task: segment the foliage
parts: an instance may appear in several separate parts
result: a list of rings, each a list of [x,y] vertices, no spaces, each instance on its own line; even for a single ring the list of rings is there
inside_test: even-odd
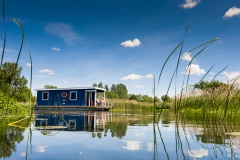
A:
[[[109,89],[108,85],[104,85],[106,86],[104,88],[107,90],[105,91],[109,91]]]
[[[137,100],[137,95],[131,94],[128,95],[129,99],[130,100]]]
[[[162,97],[161,95],[161,100],[164,102],[171,102],[171,98],[167,95],[163,95]]]
[[[112,84],[110,91],[107,84],[106,86],[105,84],[106,93],[106,97],[109,99],[128,99],[128,92],[127,87],[123,84],[119,83],[121,84],[114,85],[116,84]],[[93,87],[96,87],[103,88],[103,84],[101,81],[98,85],[95,83],[94,82]]]
[[[103,84],[104,83],[100,82],[97,87],[99,88],[103,88]]]
[[[15,100],[11,98],[2,92],[0,90],[0,115],[5,115],[3,116],[10,115],[21,116],[25,115],[26,111],[26,107],[22,105],[16,103]]]
[[[143,102],[138,102],[134,100],[123,100],[119,99],[117,100],[112,100],[111,103],[112,103],[114,107],[113,111],[120,111],[124,110],[129,111],[151,111],[155,108],[154,107],[153,103]],[[158,109],[159,109],[163,106],[161,106],[162,102],[156,102],[157,108]],[[164,107],[166,108],[162,108],[165,109],[169,109],[168,107]]]
[[[119,99],[127,99],[128,97],[128,91],[125,85],[120,83],[121,84],[114,85],[116,86],[112,89],[114,90],[110,90],[114,93],[117,94]]]
[[[6,116],[10,114],[13,115],[17,115],[26,113],[25,107],[23,107],[15,102],[15,100],[23,102],[27,102],[27,101],[31,100],[31,96],[32,96],[31,90],[32,84],[32,59],[31,54],[29,48],[28,51],[30,58],[30,66],[31,70],[30,77],[30,89],[26,86],[28,82],[26,78],[23,76],[21,76],[22,67],[18,67],[18,62],[20,57],[23,45],[23,43],[27,41],[26,40],[22,25],[21,24],[19,18],[17,21],[14,17],[13,20],[19,27],[21,31],[22,39],[20,47],[17,58],[16,63],[6,62],[3,65],[4,54],[5,56],[6,36],[6,32],[5,9],[5,4],[4,0],[2,0],[2,17],[4,25],[4,34],[1,60],[0,67],[0,115],[4,114],[4,116]],[[29,110],[31,114],[31,101],[30,101]]]
[[[126,136],[126,133],[128,125],[127,123],[120,121],[118,122],[112,122],[108,124],[107,123],[105,127],[107,132],[109,129],[112,137],[117,137],[121,139],[125,136]]]
[[[132,94],[128,94],[128,91],[126,85],[119,83],[121,84],[112,84],[111,88],[109,89],[108,85],[105,85],[106,93],[106,98],[111,99],[125,99],[134,100],[138,102],[143,102],[152,103],[154,102],[154,98],[147,95],[142,95],[140,94],[136,95]],[[95,82],[92,87],[103,86],[102,82],[101,81],[98,85]],[[161,100],[157,97],[155,97],[155,101],[158,102]]]
[[[24,128],[9,126],[7,125],[10,123],[19,120],[15,118],[16,119],[2,118],[0,122],[0,159],[3,158],[7,158],[11,156],[14,151],[15,153],[17,149],[16,147],[16,143],[20,143],[24,139],[24,135],[23,135],[25,130]],[[25,120],[27,121],[22,121],[21,124],[25,126],[24,127],[29,125],[29,121]]]
[[[141,102],[154,103],[154,98],[147,95],[143,95],[139,94],[138,95],[130,94],[128,96],[129,98],[127,99],[132,100],[136,100],[137,102]],[[155,101],[158,102],[161,100],[157,97],[155,97]]]
[[[45,85],[44,88],[48,89],[57,88],[57,86],[49,85]]]
[[[199,83],[197,83],[193,86],[196,88],[200,89],[204,91],[211,90],[213,93],[217,88],[222,87],[226,87],[226,84],[217,80],[214,80],[210,82],[206,81],[202,81]]]
[[[28,101],[30,96],[31,92],[26,85],[27,85],[27,79],[23,76],[21,76],[22,67],[19,67],[16,63],[10,62],[5,62],[0,69],[1,89],[5,94],[12,97],[18,101],[24,102]]]
[[[118,99],[119,98],[117,94],[113,92],[109,91],[106,91],[106,97],[109,99]]]
[[[191,91],[191,96],[185,95],[184,93],[183,98],[183,99],[179,108],[184,109],[184,110],[188,108],[197,109],[201,109],[206,112],[209,111],[213,111],[217,112],[219,111],[223,112],[227,109],[228,112],[231,113],[237,112],[240,108],[240,96],[239,92],[240,92],[239,88],[237,88],[231,87],[231,84],[226,84],[216,88],[205,88],[204,91],[198,90]],[[215,90],[214,91],[214,92],[211,91]]]

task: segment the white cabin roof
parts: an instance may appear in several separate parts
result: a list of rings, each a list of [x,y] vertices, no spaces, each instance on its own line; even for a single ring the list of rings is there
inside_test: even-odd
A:
[[[105,92],[106,90],[106,89],[95,87],[72,87],[70,88],[45,88],[35,89],[35,91],[44,91],[59,90],[95,90]]]

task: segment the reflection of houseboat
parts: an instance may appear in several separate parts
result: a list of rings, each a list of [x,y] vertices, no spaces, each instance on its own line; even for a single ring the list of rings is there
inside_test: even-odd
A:
[[[44,89],[35,89],[37,92],[37,100],[35,108],[47,109],[52,108],[76,109],[83,110],[105,111],[109,110],[111,108],[112,108],[109,103],[106,103],[105,98],[105,89],[100,88],[96,87],[77,87],[75,88],[58,88]],[[98,103],[97,99],[98,100],[97,96],[100,96],[99,103]]]
[[[34,125],[35,125],[36,129],[41,130],[55,130],[74,131],[80,131],[99,132],[103,132],[105,128],[104,129],[105,125],[106,122],[110,122],[112,118],[111,113],[107,112],[93,112],[87,111],[89,112],[80,112],[73,114],[65,113],[61,113],[41,114],[36,114],[36,117]]]

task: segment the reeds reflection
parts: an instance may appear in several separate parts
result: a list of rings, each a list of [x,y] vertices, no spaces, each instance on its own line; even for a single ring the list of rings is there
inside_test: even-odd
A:
[[[190,113],[186,114],[184,118],[180,118],[176,122],[176,118],[174,113],[163,113],[161,117],[160,121],[156,127],[160,129],[154,133],[159,135],[156,146],[162,146],[163,150],[155,149],[154,155],[158,155],[159,158],[159,153],[165,154],[166,159],[200,159],[217,159],[219,158],[224,159],[236,159],[240,154],[240,117],[232,117],[225,121],[217,121],[217,115],[209,113],[207,116],[211,118],[206,118],[206,115],[196,113]],[[164,128],[168,120],[169,129]],[[170,132],[173,132],[174,129],[176,134],[171,134],[171,138],[169,137]],[[175,153],[173,156],[173,149],[175,146]],[[179,117],[183,117],[182,116],[179,112]],[[164,121],[164,125],[160,123]],[[175,144],[173,140],[173,139],[175,139]],[[167,135],[166,132],[169,132]]]
[[[239,158],[240,152],[239,148],[240,144],[239,128],[240,118],[236,117],[228,118],[225,121],[217,122],[214,114],[208,114],[208,116],[198,113],[187,113],[183,119],[182,113],[179,113],[177,122],[175,113],[169,112],[163,112],[159,122],[153,123],[153,113],[141,113],[137,112],[133,113],[121,112],[114,113],[108,112],[63,112],[58,110],[55,112],[38,112],[32,117],[31,126],[27,125],[28,119],[21,121],[21,125],[9,126],[7,134],[7,138],[17,139],[15,145],[10,147],[8,151],[6,147],[2,152],[7,157],[16,158],[16,154],[20,157],[28,159],[33,159],[40,155],[44,158],[54,158],[50,155],[55,155],[60,159],[67,153],[71,154],[70,159],[80,155],[85,159],[95,159],[100,154],[105,158],[113,158],[117,155],[121,159],[164,159],[168,160],[177,159],[230,159]],[[21,134],[12,134],[11,130],[17,131]],[[9,141],[3,139],[2,144]],[[152,134],[155,128],[155,136]],[[17,143],[23,141],[20,146]],[[90,154],[89,151],[97,154]],[[105,155],[100,153],[105,151]],[[27,127],[25,130],[23,127]]]
[[[8,125],[11,121],[12,122],[19,120],[20,119],[9,118],[5,118],[0,120],[0,159],[3,158],[7,158],[11,157],[12,153],[16,152],[17,148],[17,147],[16,143],[20,144],[19,143],[24,140],[24,138],[23,134],[25,130],[23,127],[27,127],[30,123],[28,120],[22,121],[21,124],[22,127],[10,126]]]

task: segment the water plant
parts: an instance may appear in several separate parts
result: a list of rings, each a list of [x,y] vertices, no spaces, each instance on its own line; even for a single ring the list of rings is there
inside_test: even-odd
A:
[[[20,29],[22,34],[22,38],[20,47],[16,62],[17,63],[13,63],[15,67],[12,67],[12,70],[13,74],[9,75],[9,77],[11,80],[11,82],[3,81],[5,80],[1,79],[0,84],[0,93],[1,95],[0,100],[1,100],[0,104],[1,108],[0,109],[0,113],[10,114],[10,113],[14,114],[18,114],[15,112],[18,111],[21,113],[24,111],[26,113],[30,114],[32,113],[31,108],[32,108],[31,101],[32,94],[30,93],[29,96],[29,105],[28,110],[24,109],[22,109],[21,105],[17,104],[18,103],[9,96],[13,94],[7,94],[5,93],[9,91],[9,87],[11,87],[10,83],[14,84],[19,80],[17,80],[15,75],[17,75],[18,65],[19,59],[22,52],[22,48],[24,43],[24,41],[27,46],[28,49],[28,47],[24,33],[23,28],[21,24],[20,20],[13,19],[14,22],[18,25]],[[4,39],[3,43],[2,52],[0,63],[0,69],[2,72],[3,66],[3,62],[5,54],[5,50],[7,38],[6,31],[5,9],[5,0],[2,0],[2,15],[4,26]],[[30,68],[31,66],[30,73],[31,71],[30,78],[30,83],[29,81],[30,87],[30,91],[31,93],[32,84],[32,59],[31,54],[29,48],[28,51],[30,59]],[[14,108],[14,109],[10,109],[10,108]],[[19,108],[20,109],[15,109],[17,108]],[[3,74],[5,73],[4,71]]]
[[[3,118],[4,117],[11,115],[14,115],[15,117],[18,116],[24,116],[26,113],[26,107],[24,105],[18,104],[17,104],[15,100],[7,96],[5,96],[5,94],[0,91],[0,114]]]
[[[154,78],[153,93],[154,97],[158,93],[158,89],[160,85],[160,81],[162,77],[163,72],[167,63],[174,53],[176,53],[179,49],[178,57],[175,68],[169,83],[165,96],[169,94],[169,90],[175,80],[175,95],[171,103],[170,108],[174,111],[175,133],[175,148],[177,158],[179,153],[183,156],[183,159],[186,159],[185,153],[183,151],[182,145],[182,141],[180,135],[180,128],[186,124],[186,117],[194,111],[199,111],[203,118],[203,123],[208,124],[210,123],[210,120],[215,122],[225,122],[225,118],[230,122],[236,115],[239,111],[240,107],[240,98],[239,94],[240,90],[239,86],[239,81],[240,75],[226,83],[221,83],[215,80],[216,77],[228,67],[225,67],[217,73],[211,82],[205,82],[204,79],[211,71],[215,64],[208,70],[198,83],[194,84],[196,85],[189,84],[189,82],[191,71],[191,65],[194,59],[198,56],[210,45],[219,40],[218,38],[208,41],[197,46],[187,52],[189,53],[197,49],[200,49],[193,57],[187,66],[185,71],[180,93],[177,95],[177,87],[176,82],[179,81],[178,76],[178,69],[181,62],[183,56],[182,52],[186,35],[190,24],[188,24],[184,36],[183,40],[178,44],[168,56],[160,69],[160,71],[156,85],[155,82],[155,75]],[[161,132],[158,125],[164,106],[167,102],[165,99],[161,105],[160,109],[161,110],[157,111],[157,104],[155,100],[154,103],[153,118],[154,150],[153,159],[157,159],[157,131],[160,138],[165,151],[166,147],[162,139]],[[185,133],[185,138],[189,148],[191,150]],[[168,153],[165,152],[168,159],[169,159]],[[209,125],[205,126],[209,128]],[[155,130],[157,126],[158,130]]]

